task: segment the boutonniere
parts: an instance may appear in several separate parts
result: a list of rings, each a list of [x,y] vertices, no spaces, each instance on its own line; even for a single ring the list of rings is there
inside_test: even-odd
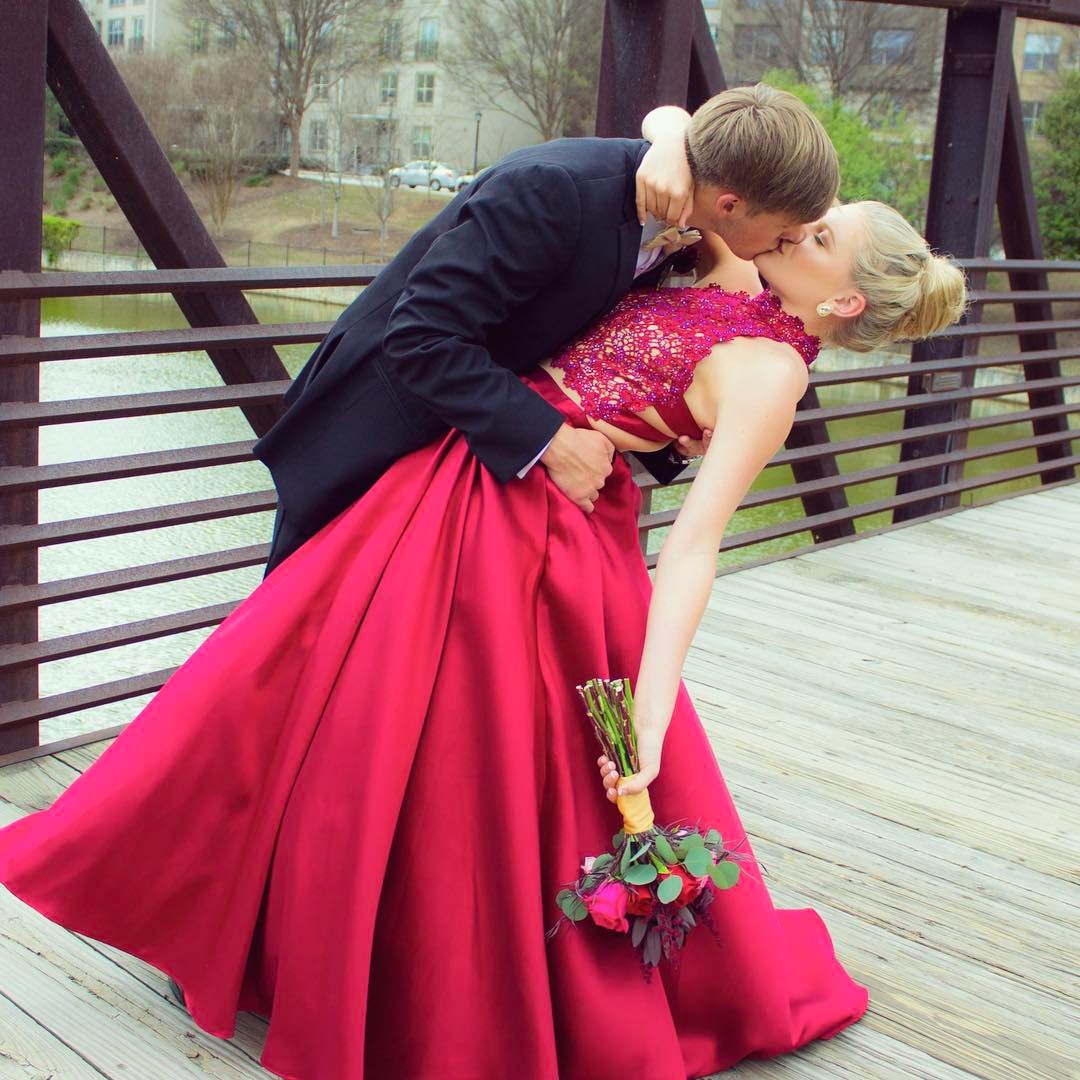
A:
[[[686,227],[668,226],[641,247],[643,251],[650,251],[663,245],[665,255],[669,255],[682,248],[696,243],[702,239],[701,233],[697,229]]]

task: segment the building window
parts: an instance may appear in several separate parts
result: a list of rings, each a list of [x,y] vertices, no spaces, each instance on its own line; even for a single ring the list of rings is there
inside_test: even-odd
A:
[[[438,51],[438,18],[424,18],[419,20],[419,28],[416,55],[416,60],[436,60]]]
[[[313,99],[317,101],[327,101],[329,94],[329,83],[327,75],[322,72],[314,74],[313,81]]]
[[[328,140],[327,123],[323,120],[313,120],[310,125],[309,132],[309,150],[313,152],[325,152],[328,147]]]
[[[780,55],[780,36],[778,26],[737,25],[735,29],[734,48],[736,55],[743,59],[751,57],[766,61],[776,61]]]
[[[815,65],[828,65],[843,55],[845,37],[844,30],[839,28],[816,27],[810,32],[810,62]]]
[[[123,18],[108,19],[107,26],[107,35],[106,42],[108,46],[123,46],[125,38],[124,28],[126,23]]]
[[[915,31],[908,29],[896,29],[874,31],[871,38],[868,60],[870,64],[877,66],[911,62]]]
[[[1043,113],[1044,103],[1037,101],[1025,101],[1021,103],[1022,119],[1025,132],[1030,136],[1039,136],[1039,123]]]
[[[1058,35],[1035,33],[1027,33],[1025,39],[1023,65],[1024,71],[1058,72],[1059,58],[1062,38]]]
[[[126,0],[109,0],[109,7],[115,7],[124,6]]]
[[[395,72],[385,72],[381,74],[380,83],[380,100],[382,104],[392,103],[396,100],[398,91],[398,74]]]
[[[196,20],[191,23],[189,39],[189,50],[193,53],[202,53],[206,51],[207,47],[209,28],[206,20]]]
[[[412,148],[412,158],[426,159],[431,158],[433,142],[433,127],[429,126],[417,126],[413,127]]]
[[[219,47],[225,50],[231,50],[235,49],[238,43],[238,35],[235,20],[227,17],[221,25],[219,30],[218,41]]]
[[[434,99],[435,77],[435,73],[416,73],[416,103],[421,104],[434,104]]]
[[[397,60],[401,59],[401,20],[389,20],[384,24],[380,49],[380,54],[383,58]]]
[[[144,28],[145,18],[142,16],[134,16],[131,21],[131,36],[128,44],[131,51],[138,52],[142,52],[144,48]]]

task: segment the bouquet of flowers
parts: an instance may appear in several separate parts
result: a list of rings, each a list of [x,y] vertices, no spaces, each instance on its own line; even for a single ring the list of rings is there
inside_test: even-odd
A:
[[[579,922],[590,917],[596,925],[630,935],[631,944],[641,952],[642,970],[647,982],[663,956],[674,964],[689,932],[700,923],[718,937],[708,911],[717,889],[734,887],[739,877],[738,853],[724,848],[721,834],[714,828],[703,833],[691,825],[657,826],[647,790],[616,799],[623,818],[623,828],[612,837],[612,850],[583,859],[583,875],[560,891],[555,899],[563,915],[548,932],[549,939],[566,922]],[[640,769],[633,717],[633,700],[629,680],[593,679],[578,688],[604,754],[617,765],[620,776],[628,776]]]

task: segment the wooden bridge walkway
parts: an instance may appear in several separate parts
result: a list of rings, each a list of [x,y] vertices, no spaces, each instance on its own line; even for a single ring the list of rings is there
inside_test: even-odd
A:
[[[1080,484],[1036,493],[720,578],[688,664],[688,680],[779,906],[817,908],[829,925],[842,961],[871,991],[870,1011],[856,1027],[794,1055],[738,1067],[745,1077],[955,1080],[966,1077],[1056,1080],[1080,1076],[1080,813],[1078,809],[1080,672]],[[245,1014],[229,1043],[200,1032],[168,996],[163,976],[141,962],[49,923],[0,888],[0,1078],[25,1080],[227,1078],[268,1076],[256,1063],[265,1025]],[[45,806],[109,744],[103,742],[0,769],[0,822]]]

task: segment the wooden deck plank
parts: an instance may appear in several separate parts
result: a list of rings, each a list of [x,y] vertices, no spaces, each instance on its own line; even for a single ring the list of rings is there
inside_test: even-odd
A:
[[[733,1072],[757,1080],[966,1080],[1066,1080],[1080,1077],[1080,889],[1077,710],[1080,699],[1080,484],[980,508],[718,579],[689,657],[685,677],[778,907],[812,907],[824,917],[842,962],[872,992],[869,1012],[857,1026],[795,1054],[740,1064]],[[266,1023],[243,1013],[229,1043],[200,1032],[168,998],[161,973],[121,951],[61,929],[2,893],[0,931],[0,1076],[48,1076],[36,1059],[24,1068],[17,1054],[57,1063],[56,1076],[267,1076],[256,1062]],[[46,806],[110,744],[110,740],[0,769],[0,823]],[[12,1051],[4,1037],[4,1021],[29,1025]],[[67,1026],[55,1027],[69,994]],[[198,1069],[187,1070],[193,1039]]]

